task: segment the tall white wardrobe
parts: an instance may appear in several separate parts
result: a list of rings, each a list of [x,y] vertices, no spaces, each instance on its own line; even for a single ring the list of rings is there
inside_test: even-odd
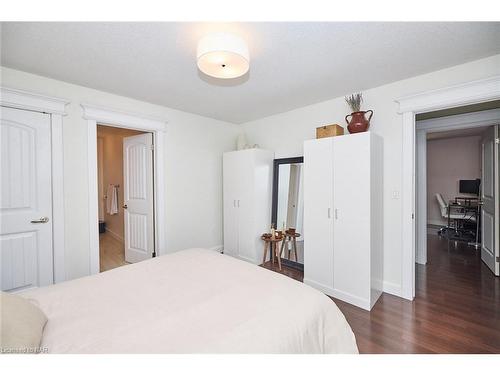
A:
[[[383,201],[382,138],[370,132],[367,132],[306,141],[304,145],[304,231],[306,238],[304,245],[304,282],[330,295],[370,311],[382,292],[383,268],[383,251],[382,247],[383,233]]]
[[[260,237],[262,233],[269,232],[271,223],[272,185],[272,176],[274,153],[270,151],[259,149],[249,149],[240,151],[226,152],[223,156],[223,177],[224,253],[255,264],[261,264],[263,253],[263,243]]]

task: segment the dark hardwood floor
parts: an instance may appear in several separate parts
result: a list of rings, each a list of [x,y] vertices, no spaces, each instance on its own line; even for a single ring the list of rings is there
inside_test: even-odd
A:
[[[454,244],[431,233],[428,237],[428,262],[426,266],[416,265],[416,298],[411,302],[384,292],[370,313],[369,312],[333,298],[351,326],[355,335],[360,353],[500,353],[500,278],[494,276],[491,272],[480,260],[480,252],[462,243]],[[289,268],[280,271],[268,261],[263,266],[301,281],[303,277],[302,272]]]

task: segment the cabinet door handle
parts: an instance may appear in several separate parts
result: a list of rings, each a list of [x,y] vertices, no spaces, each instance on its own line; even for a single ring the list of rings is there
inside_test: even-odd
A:
[[[330,220],[331,216],[331,208],[328,208],[327,215],[327,216]]]
[[[334,211],[335,220],[339,219],[338,218],[338,210],[336,207]]]
[[[47,217],[41,217],[38,219],[34,219],[29,222],[33,223],[45,223],[49,222],[49,218]]]
[[[233,200],[233,207],[236,207],[236,200]]]
[[[240,206],[240,200],[238,200],[237,203],[238,209]]]

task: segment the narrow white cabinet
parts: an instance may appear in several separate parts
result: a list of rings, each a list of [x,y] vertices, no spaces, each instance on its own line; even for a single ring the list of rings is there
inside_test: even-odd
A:
[[[317,140],[306,141],[304,148],[304,231],[306,235],[304,261],[304,282],[332,296],[368,310],[372,308],[382,292],[383,266],[383,252],[382,245],[383,227],[382,206],[383,198],[382,139],[371,132],[367,132]]]
[[[304,145],[304,247],[304,282],[316,287],[326,292],[333,284],[333,274],[332,270],[333,264],[333,188],[333,145],[332,138],[324,138],[318,140],[306,141]]]
[[[263,249],[263,244],[260,238],[261,234],[269,230],[271,223],[272,173],[274,154],[269,151],[258,149],[250,149],[246,150],[229,152],[223,154],[223,178],[224,232],[224,253],[259,265],[262,261]]]

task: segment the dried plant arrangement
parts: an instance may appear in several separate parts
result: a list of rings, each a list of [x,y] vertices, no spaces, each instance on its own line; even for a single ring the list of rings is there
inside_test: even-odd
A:
[[[356,93],[349,96],[346,96],[345,99],[346,103],[348,104],[352,111],[353,112],[359,112],[361,107],[361,103],[363,102],[362,93]]]

